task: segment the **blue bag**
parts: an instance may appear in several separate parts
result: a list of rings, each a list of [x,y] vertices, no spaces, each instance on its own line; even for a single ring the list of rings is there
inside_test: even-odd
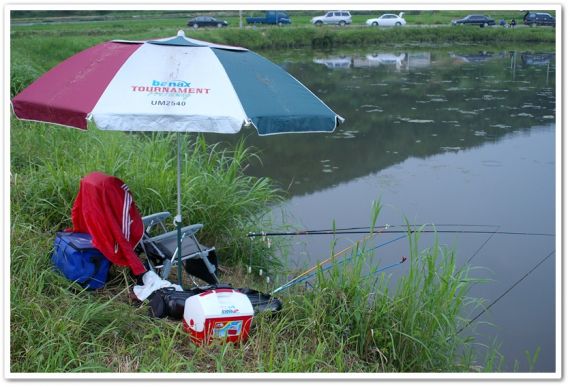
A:
[[[57,232],[54,244],[54,251],[51,259],[56,268],[60,272],[68,279],[76,282],[88,289],[97,289],[103,287],[106,282],[109,269],[111,262],[98,250],[93,246],[90,234],[66,232]]]

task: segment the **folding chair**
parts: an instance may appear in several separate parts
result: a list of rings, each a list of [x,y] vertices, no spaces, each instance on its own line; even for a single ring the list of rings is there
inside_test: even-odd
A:
[[[164,222],[172,215],[168,212],[162,212],[142,217],[144,228],[143,237],[139,243],[140,249],[146,256],[149,268],[157,273],[163,280],[168,277],[173,266],[177,266],[177,231],[168,231]],[[182,260],[185,271],[192,276],[197,277],[210,284],[215,284],[219,283],[217,276],[218,263],[214,247],[208,247],[199,243],[195,235],[203,227],[201,223],[187,226],[182,229]]]

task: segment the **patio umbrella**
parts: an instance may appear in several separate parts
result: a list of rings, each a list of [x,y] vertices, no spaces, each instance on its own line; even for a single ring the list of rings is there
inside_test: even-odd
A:
[[[179,282],[181,275],[180,250],[182,221],[181,212],[181,145],[180,132],[238,133],[243,126],[253,125],[261,136],[283,133],[332,132],[343,120],[308,89],[279,66],[259,55],[244,48],[215,44],[188,38],[182,30],[176,36],[159,40],[139,41],[115,40],[96,45],[70,57],[46,73],[11,100],[14,112],[19,119],[45,122],[87,130],[88,120],[101,130],[132,131],[164,131],[177,132],[177,213],[175,220],[178,231],[178,264]]]

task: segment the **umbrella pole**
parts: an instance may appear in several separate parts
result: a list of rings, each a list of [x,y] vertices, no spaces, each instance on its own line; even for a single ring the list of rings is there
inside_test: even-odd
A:
[[[175,220],[177,231],[177,258],[178,282],[181,287],[182,285],[182,254],[181,250],[182,246],[182,227],[181,204],[181,136],[180,132],[177,132],[177,214]]]

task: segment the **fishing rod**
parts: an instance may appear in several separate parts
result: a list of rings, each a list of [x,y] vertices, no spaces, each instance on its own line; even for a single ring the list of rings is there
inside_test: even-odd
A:
[[[274,294],[290,287],[309,280],[315,276],[316,276],[316,273],[310,273],[320,267],[325,263],[345,252],[361,241],[364,242],[364,240],[370,238],[373,234],[359,241],[338,253],[333,257],[327,259],[323,261],[291,280],[285,284],[272,291],[271,294]],[[381,243],[374,247],[358,254],[357,257],[363,254],[368,253],[377,249],[384,246],[402,239],[408,235],[404,235],[395,238],[386,242]],[[406,261],[406,257],[402,257],[402,259],[399,263],[390,265],[386,267],[377,270],[374,274],[388,269],[396,266]],[[345,259],[338,262],[337,261],[337,265],[343,264],[352,259],[352,255],[351,257]],[[331,264],[321,270],[324,272],[335,266]]]
[[[356,231],[353,233],[367,233],[371,231],[371,226],[361,226],[359,227],[351,227],[327,229],[305,230],[300,230],[288,232],[272,232],[274,231],[266,232],[249,232],[246,237],[286,236],[307,235],[317,235],[338,234],[347,231]],[[387,224],[385,225],[372,228],[373,231],[380,230],[386,230],[390,228],[417,228],[427,226],[424,224],[407,224],[393,225]],[[443,227],[485,227],[494,228],[498,227],[497,225],[473,224],[435,224],[432,226]]]
[[[379,273],[393,268],[402,264],[407,261],[407,257],[403,256],[398,262],[391,264],[385,266],[377,269],[373,272],[366,277],[370,277]],[[286,288],[305,282],[315,277],[318,273],[314,272],[305,277],[300,279],[294,283],[290,284],[285,287]],[[335,263],[340,266],[345,264],[353,258],[351,257]],[[323,273],[335,266],[333,264],[329,264],[328,266],[322,269]],[[285,289],[280,289],[283,290]]]
[[[489,236],[479,247],[471,256],[466,262],[464,265],[465,265],[469,264],[492,238],[496,235],[499,230],[500,226],[496,226],[495,230],[491,233],[490,234]]]
[[[484,309],[468,322],[460,329],[455,333],[458,334],[460,333],[485,313],[499,301],[511,291],[549,258],[556,252],[553,250],[543,258],[529,270],[520,278],[516,281],[506,290],[490,304],[484,308]]]
[[[306,230],[290,232],[268,232],[248,233],[249,238],[261,236],[264,238],[271,236],[319,235],[352,234],[360,234],[367,233],[369,235],[331,257],[324,260],[271,292],[271,294],[275,294],[297,284],[307,281],[317,275],[313,271],[320,267],[323,272],[328,270],[334,265],[329,265],[323,268],[323,265],[347,251],[355,245],[368,239],[375,235],[382,233],[390,234],[405,233],[405,235],[400,236],[389,241],[378,245],[373,248],[359,254],[360,255],[371,251],[406,237],[408,233],[412,234],[416,232],[428,233],[473,234],[485,234],[490,235],[469,259],[468,264],[490,240],[494,236],[498,234],[503,235],[536,236],[555,236],[555,234],[549,233],[516,232],[510,231],[499,231],[500,225],[447,224],[441,224],[438,226],[447,227],[493,227],[493,230],[411,230],[412,227],[423,227],[426,225],[391,225],[387,224],[381,228],[359,227],[340,228],[315,230]],[[376,270],[373,275],[399,265],[405,262],[407,258],[403,257],[401,261]],[[388,230],[397,227],[406,227],[408,230]],[[337,264],[343,264],[353,257],[337,262]]]
[[[324,264],[325,263],[330,261],[349,250],[360,243],[363,243],[370,238],[375,234],[371,234],[357,241],[351,245],[341,251],[330,257],[320,262],[316,265],[302,273],[298,276],[285,284],[272,291],[271,294],[274,294],[296,284],[295,280],[296,281]]]
[[[331,230],[312,232],[314,231],[286,232],[272,232],[250,233],[247,236],[251,238],[260,236],[264,237],[273,236],[290,236],[305,235],[309,236],[316,235],[334,235],[357,234],[381,234],[379,233],[388,234],[408,233],[408,230],[398,230],[376,229],[371,230],[353,231],[337,231]],[[418,230],[419,232],[424,233],[453,234],[481,234],[504,235],[533,236],[544,236],[555,237],[554,233],[519,232],[513,231],[478,230],[477,230]]]

